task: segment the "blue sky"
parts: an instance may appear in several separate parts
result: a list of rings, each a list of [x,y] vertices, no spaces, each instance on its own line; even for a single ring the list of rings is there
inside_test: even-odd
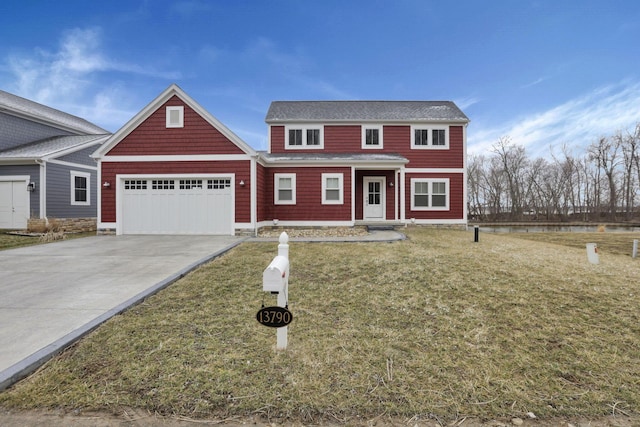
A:
[[[267,129],[264,119],[271,100],[453,100],[472,119],[468,129],[469,153],[484,154],[501,136],[510,136],[514,143],[525,146],[529,155],[546,157],[566,146],[577,153],[599,137],[632,130],[640,119],[640,1],[556,0],[437,0],[319,0],[196,0],[174,1],[152,0],[67,1],[5,0],[0,6],[0,89],[31,99],[90,120],[113,133],[174,82],[255,149],[266,149]]]

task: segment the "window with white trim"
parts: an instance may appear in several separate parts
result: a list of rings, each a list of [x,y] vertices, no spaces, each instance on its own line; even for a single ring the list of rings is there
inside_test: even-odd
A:
[[[361,145],[363,149],[383,149],[383,126],[373,125],[369,126],[362,126],[362,145]]]
[[[90,173],[75,171],[70,171],[71,179],[71,205],[77,205],[86,206],[90,205]]]
[[[343,204],[343,174],[329,173],[322,173],[322,204]]]
[[[411,127],[411,146],[415,149],[449,149],[449,131],[447,126],[414,126]]]
[[[298,126],[285,126],[285,149],[323,149],[323,130],[322,126],[313,126],[302,125]]]
[[[180,128],[184,127],[184,106],[166,106],[166,128]]]
[[[296,174],[280,174],[276,173],[274,176],[274,204],[296,204]]]
[[[428,179],[422,178],[413,178],[411,181],[411,210],[449,210],[449,204],[450,194],[449,187],[449,179],[445,178],[432,178]]]

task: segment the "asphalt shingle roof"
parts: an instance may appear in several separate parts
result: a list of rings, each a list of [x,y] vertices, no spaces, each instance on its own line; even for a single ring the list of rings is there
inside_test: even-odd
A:
[[[33,142],[9,149],[0,152],[0,159],[31,158],[39,158],[55,154],[59,152],[86,144],[92,142],[101,143],[108,138],[110,134],[102,135],[86,135],[64,136],[53,137],[38,141]]]
[[[11,114],[20,114],[30,118],[45,122],[55,126],[61,126],[79,133],[88,134],[105,134],[109,132],[81,118],[15,95],[0,90],[0,111],[5,110]]]
[[[273,101],[270,106],[265,119],[266,123],[291,122],[360,122],[364,121],[375,122],[433,121],[460,122],[469,122],[467,117],[452,101]]]

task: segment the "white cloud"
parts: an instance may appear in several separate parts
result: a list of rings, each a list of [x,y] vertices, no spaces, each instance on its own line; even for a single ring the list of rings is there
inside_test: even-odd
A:
[[[173,80],[180,78],[180,72],[157,71],[151,66],[142,67],[138,65],[125,63],[109,58],[102,44],[102,29],[95,27],[82,29],[76,28],[64,33],[57,50],[52,52],[37,47],[31,54],[14,55],[6,58],[7,69],[15,80],[5,85],[9,90],[20,96],[84,118],[110,130],[116,130],[131,117],[132,111],[126,110],[126,101],[132,97],[127,91],[118,89],[116,81],[101,82],[101,73],[114,71],[129,74]]]
[[[552,149],[561,147],[564,143],[571,148],[583,149],[599,137],[613,134],[619,131],[632,130],[640,120],[640,82],[624,81],[620,83],[601,87],[581,97],[566,102],[551,109],[533,115],[512,120],[501,126],[490,128],[469,129],[469,154],[480,154],[488,152],[493,144],[502,136],[510,136],[514,143],[525,147],[530,157],[548,157]]]

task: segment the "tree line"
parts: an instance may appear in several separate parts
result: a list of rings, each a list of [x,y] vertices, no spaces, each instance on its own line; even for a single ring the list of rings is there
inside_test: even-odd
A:
[[[501,137],[492,147],[488,155],[471,155],[468,159],[468,207],[469,219],[483,221],[635,221],[640,219],[640,123],[637,123],[633,132],[618,132],[610,136],[602,137],[590,144],[584,154],[576,156],[564,145],[559,154],[553,154],[550,159],[529,157],[524,147],[513,142],[509,136]]]

